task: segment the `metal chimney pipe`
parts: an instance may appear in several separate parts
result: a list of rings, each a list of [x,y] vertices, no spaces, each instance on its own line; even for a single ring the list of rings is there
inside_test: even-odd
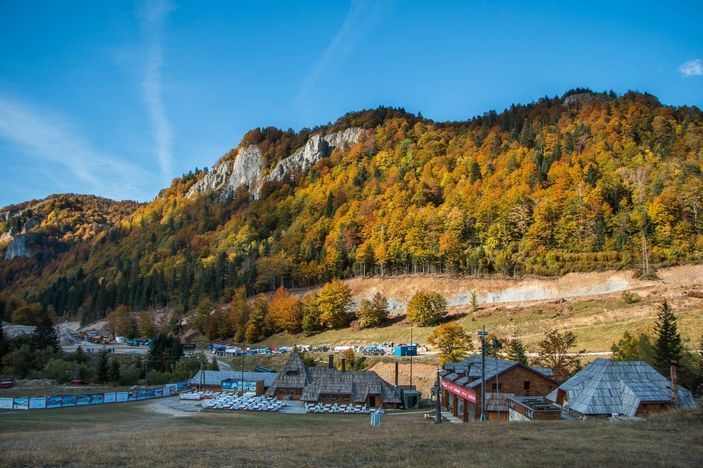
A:
[[[344,372],[346,371],[346,359],[343,357],[341,360],[341,371]]]
[[[328,357],[328,367],[329,369],[333,369],[334,367],[334,357],[331,353]]]
[[[399,375],[399,364],[396,360],[395,365],[394,374],[394,378],[395,386],[398,387]]]
[[[677,364],[678,364],[676,360],[672,360],[670,370],[671,385],[672,395],[672,401],[675,406],[677,401],[678,395],[678,388],[677,381],[678,381],[677,374]]]

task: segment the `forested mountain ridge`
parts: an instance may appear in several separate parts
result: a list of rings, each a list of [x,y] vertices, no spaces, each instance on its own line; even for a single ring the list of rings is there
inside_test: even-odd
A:
[[[56,194],[40,200],[33,200],[0,208],[0,251],[4,260],[2,286],[9,286],[18,278],[42,274],[42,269],[52,261],[77,245],[89,242],[98,234],[117,225],[140,205],[133,201],[117,201],[89,195],[67,194]]]
[[[436,123],[400,110],[385,108],[348,114],[332,125],[296,132],[270,128],[253,130],[213,167],[213,173],[227,165],[217,180],[207,171],[196,171],[177,179],[150,203],[137,207],[106,229],[91,235],[49,261],[32,258],[0,260],[0,287],[30,300],[52,306],[57,314],[78,314],[90,322],[122,303],[138,309],[169,305],[188,311],[203,300],[228,301],[236,287],[244,286],[249,293],[269,291],[280,285],[291,287],[315,285],[335,277],[416,272],[531,274],[550,275],[607,268],[637,268],[688,261],[703,259],[703,115],[698,108],[664,106],[651,95],[631,92],[621,96],[575,89],[560,97],[546,98],[461,122]],[[270,177],[277,167],[312,142],[352,128],[355,136],[341,145],[329,144],[305,165],[290,165],[283,177]],[[241,183],[230,183],[237,160],[247,152],[259,153],[255,170]],[[203,183],[209,177],[223,183]]]

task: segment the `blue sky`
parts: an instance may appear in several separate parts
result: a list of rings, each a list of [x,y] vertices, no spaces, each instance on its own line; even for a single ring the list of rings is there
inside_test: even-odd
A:
[[[197,166],[210,166],[251,128],[270,125],[298,129],[332,121],[347,112],[380,105],[401,106],[435,120],[462,120],[492,109],[501,110],[513,103],[526,103],[545,95],[554,96],[578,85],[621,93],[633,89],[650,92],[667,104],[703,106],[703,2],[506,2],[381,0],[375,1],[254,1],[250,2],[104,1],[0,0],[0,206],[61,192],[89,193],[120,199],[150,200],[175,177]]]

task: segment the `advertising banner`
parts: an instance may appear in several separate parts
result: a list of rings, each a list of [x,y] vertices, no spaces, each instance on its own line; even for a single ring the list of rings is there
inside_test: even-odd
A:
[[[157,398],[169,396],[176,391],[177,384],[169,384],[163,387],[148,389],[137,389],[127,392],[116,392],[89,394],[69,395],[55,395],[48,397],[28,397],[0,398],[0,410],[27,410],[90,405],[109,403],[115,403]]]
[[[252,381],[244,381],[242,385],[242,381],[232,379],[229,379],[221,381],[221,388],[224,390],[235,390],[242,391],[243,386],[243,391],[248,392],[256,391],[256,382]]]
[[[63,396],[61,395],[57,395],[55,396],[51,396],[47,398],[47,408],[61,408],[63,405]]]
[[[14,398],[13,405],[13,409],[18,410],[28,410],[29,408],[29,398],[24,397],[20,397],[18,398]]]
[[[458,396],[472,403],[476,403],[476,394],[473,390],[462,387],[446,380],[442,380],[441,383],[442,388],[453,394]]]
[[[64,395],[63,398],[63,405],[61,405],[65,407],[68,406],[76,406],[77,402],[77,398],[76,395]]]
[[[29,409],[45,409],[47,406],[47,399],[44,397],[31,397],[29,400]]]

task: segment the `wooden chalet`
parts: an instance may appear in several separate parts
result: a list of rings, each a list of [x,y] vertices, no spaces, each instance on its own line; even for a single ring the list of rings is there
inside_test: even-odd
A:
[[[322,403],[359,404],[371,407],[396,408],[400,402],[394,388],[374,372],[337,370],[333,364],[331,355],[328,367],[306,367],[298,354],[293,352],[265,394],[279,398],[289,398],[312,403]]]
[[[508,398],[514,396],[545,396],[557,387],[558,383],[552,379],[552,373],[550,369],[526,366],[518,362],[494,358],[486,356],[485,361],[486,403],[486,419],[507,421],[509,417]],[[444,369],[440,371],[443,406],[465,422],[479,420],[481,411],[481,355],[473,355],[462,362],[444,364]]]
[[[574,375],[549,394],[548,398],[573,415],[581,417],[593,417],[619,415],[631,417],[644,415],[678,407],[695,407],[696,403],[691,393],[686,389],[678,385],[674,387],[669,379],[663,376],[647,363],[642,361],[615,361],[599,358]]]

